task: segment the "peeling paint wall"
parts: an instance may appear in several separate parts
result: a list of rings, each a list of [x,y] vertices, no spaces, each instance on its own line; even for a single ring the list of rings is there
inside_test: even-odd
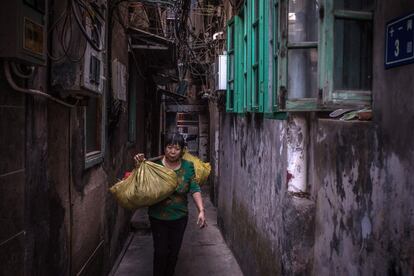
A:
[[[292,197],[287,193],[288,176],[286,172],[288,160],[286,134],[288,127],[286,122],[264,119],[257,115],[242,116],[220,112],[220,124],[210,131],[219,131],[220,142],[219,175],[214,187],[217,199],[219,224],[226,239],[230,245],[246,275],[412,275],[414,271],[414,182],[411,175],[414,165],[414,113],[413,108],[414,64],[384,70],[384,32],[386,22],[414,10],[414,3],[410,1],[377,1],[374,36],[373,122],[346,122],[320,118],[315,114],[309,115],[309,134],[307,187],[309,194],[309,199]]]
[[[286,177],[286,147],[284,141],[286,133],[287,121],[268,120],[258,116],[241,117],[223,113],[221,117],[221,133],[219,179],[216,186],[218,197],[218,221],[226,240],[230,245],[246,275],[285,275],[291,273],[298,273],[309,271],[311,266],[311,238],[313,234],[313,217],[308,214],[313,212],[314,203],[306,199],[294,199],[286,197],[287,192]]]
[[[410,91],[414,84],[412,76],[414,72],[414,65],[408,65],[385,70],[383,65],[384,51],[384,32],[386,22],[414,10],[414,4],[410,1],[400,1],[396,3],[377,1],[377,9],[375,14],[374,57],[374,70],[373,99],[374,121],[370,123],[338,123],[319,121],[315,130],[317,141],[315,147],[316,178],[318,186],[315,192],[317,199],[315,250],[315,275],[326,273],[356,275],[411,275],[414,271],[414,214],[412,169],[414,165],[414,147],[412,143],[414,115],[411,105],[414,101],[414,95]]]
[[[381,234],[385,229],[381,222],[377,226],[379,231],[376,237],[373,232],[374,218],[373,201],[372,194],[374,185],[379,185],[371,180],[371,166],[377,152],[378,146],[371,122],[344,122],[328,120],[319,120],[314,130],[313,136],[318,140],[313,148],[315,156],[315,169],[314,173],[315,185],[313,193],[316,198],[317,205],[315,231],[315,254],[314,275],[373,275],[377,273],[384,276],[384,271],[376,270],[374,264],[367,261],[367,256],[374,251],[379,253],[376,242],[381,239]],[[380,222],[375,219],[376,223]]]
[[[395,2],[377,1],[377,8],[375,13],[374,48],[374,66],[373,99],[374,121],[369,123],[339,123],[320,120],[313,131],[317,139],[315,145],[316,181],[318,186],[315,192],[317,199],[315,250],[315,275],[329,274],[366,275],[411,275],[414,271],[414,211],[412,169],[414,165],[414,146],[412,142],[414,117],[412,106],[414,95],[411,91],[414,84],[413,76],[414,64],[384,70],[384,57],[385,23],[414,10],[414,3],[410,1],[399,1]]]

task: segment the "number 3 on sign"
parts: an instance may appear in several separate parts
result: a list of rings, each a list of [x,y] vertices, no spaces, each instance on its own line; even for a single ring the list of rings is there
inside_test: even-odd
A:
[[[396,39],[395,42],[395,48],[394,53],[395,57],[398,57],[400,52],[399,45],[400,44],[398,39]]]

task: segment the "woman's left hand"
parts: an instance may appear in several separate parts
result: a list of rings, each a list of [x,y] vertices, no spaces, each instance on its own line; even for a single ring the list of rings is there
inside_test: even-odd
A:
[[[202,228],[207,227],[207,223],[205,217],[204,210],[202,210],[201,212],[200,210],[197,221],[197,226],[198,224],[200,228]]]

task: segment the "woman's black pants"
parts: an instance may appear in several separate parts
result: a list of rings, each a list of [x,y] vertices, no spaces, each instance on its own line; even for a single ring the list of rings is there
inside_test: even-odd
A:
[[[153,276],[173,276],[175,268],[185,229],[188,221],[188,216],[177,220],[168,221],[166,220],[160,220],[150,217],[151,228],[153,237],[154,248]]]

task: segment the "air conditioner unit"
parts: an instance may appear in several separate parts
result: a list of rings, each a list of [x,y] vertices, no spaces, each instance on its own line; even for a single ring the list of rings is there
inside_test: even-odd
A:
[[[104,60],[103,51],[98,51],[92,48],[89,42],[86,47],[84,60],[83,61],[83,72],[80,86],[87,89],[92,92],[99,94],[102,94],[103,89],[104,67]],[[105,30],[105,24],[103,18],[96,17],[99,23],[98,28],[100,32],[100,44],[103,45],[104,44]],[[89,17],[87,17],[85,26],[88,33],[88,35],[92,36],[92,24]],[[95,40],[98,38],[94,38]]]
[[[32,65],[45,65],[46,61],[46,32],[45,19],[47,7],[47,1],[38,1],[15,0],[11,1],[2,1],[2,5],[0,11],[0,58],[5,58]]]
[[[224,54],[218,56],[215,61],[214,72],[214,81],[215,91],[225,91],[227,88],[227,56],[228,55]]]

